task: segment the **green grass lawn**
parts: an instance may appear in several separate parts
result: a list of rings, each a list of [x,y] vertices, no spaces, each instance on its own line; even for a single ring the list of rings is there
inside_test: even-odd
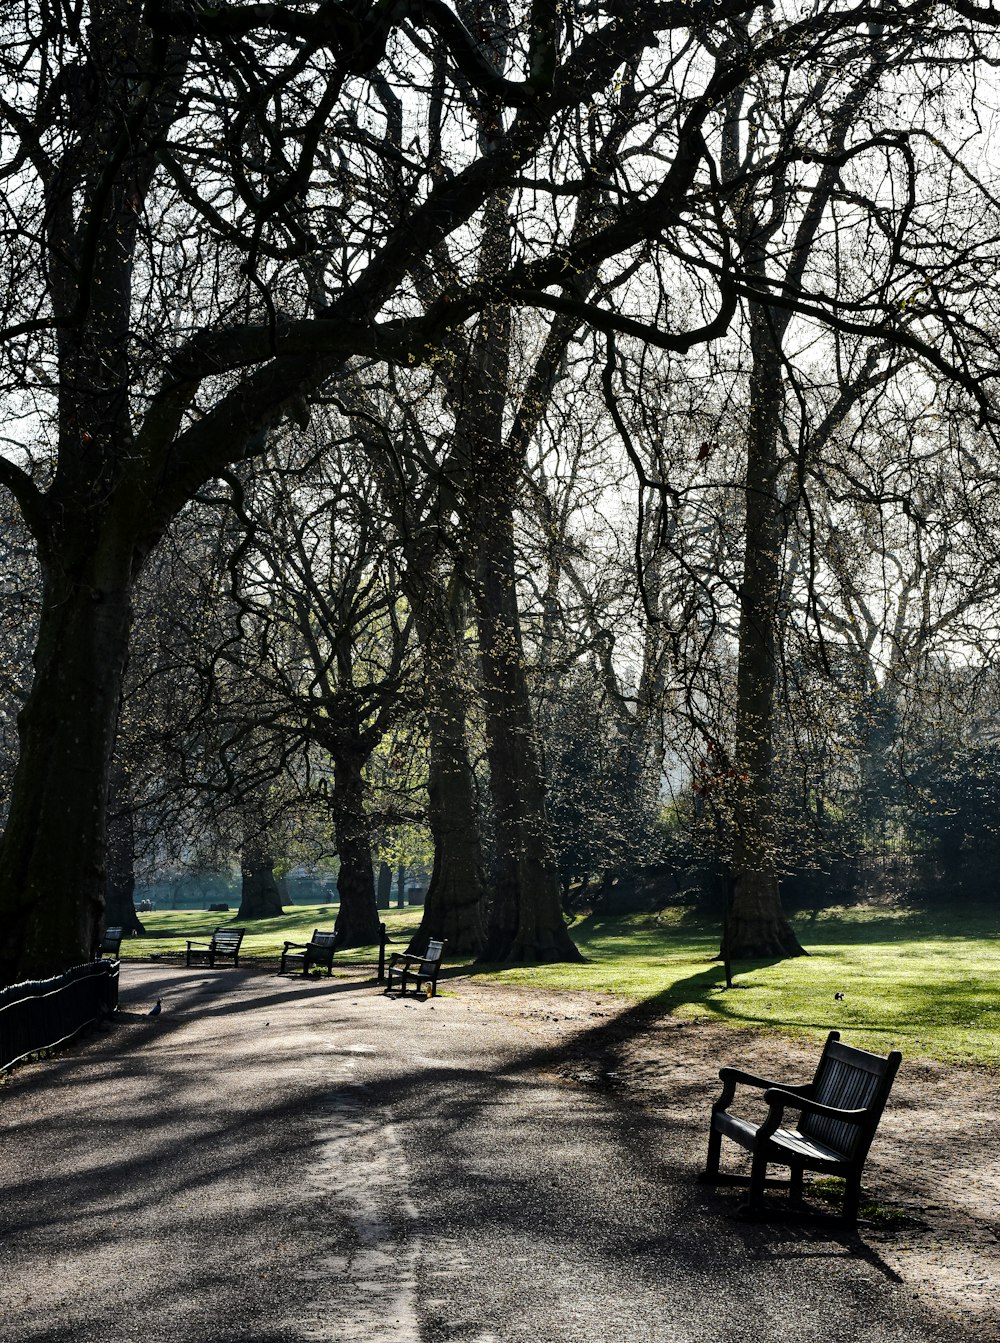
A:
[[[587,961],[581,965],[477,967],[475,973],[501,982],[551,989],[608,991],[633,1001],[659,998],[665,1011],[757,1028],[823,1036],[831,1027],[841,1029],[849,1042],[883,1052],[898,1046],[907,1058],[921,1057],[1000,1066],[1000,913],[980,907],[933,912],[863,906],[833,909],[793,921],[809,956],[775,963],[752,962],[734,965],[735,988],[724,990],[721,965],[712,958],[718,946],[718,929],[679,909],[657,915],[610,919],[591,917],[577,922],[571,930]],[[336,906],[290,907],[282,917],[249,925],[243,945],[248,960],[278,957],[284,939],[305,941],[314,927],[332,927]],[[226,916],[181,910],[141,916],[150,935],[123,945],[125,957],[183,951],[185,938],[207,936]],[[403,946],[419,921],[420,909],[383,911],[393,943]],[[374,965],[375,947],[342,954]],[[447,992],[446,976],[470,968],[450,964],[440,985]]]
[[[240,955],[241,962],[279,958],[284,941],[307,942],[314,928],[332,929],[338,912],[338,905],[304,905],[287,908],[281,917],[240,923],[233,912],[224,914],[196,910],[158,911],[138,916],[146,929],[146,937],[127,939],[122,944],[122,959],[142,958],[157,954],[185,952],[187,939],[207,941],[216,928],[222,926],[239,926],[246,929]],[[379,916],[387,925],[389,937],[403,946],[419,923],[421,909],[412,907],[403,910],[383,910]],[[356,961],[377,960],[377,945],[353,950],[340,954]]]

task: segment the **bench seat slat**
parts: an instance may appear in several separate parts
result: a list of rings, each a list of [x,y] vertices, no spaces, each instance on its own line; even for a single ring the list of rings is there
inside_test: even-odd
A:
[[[769,1139],[770,1143],[805,1161],[832,1168],[845,1165],[846,1159],[844,1153],[794,1131],[779,1128]],[[716,1129],[752,1152],[760,1126],[724,1112],[717,1115],[714,1122]]]

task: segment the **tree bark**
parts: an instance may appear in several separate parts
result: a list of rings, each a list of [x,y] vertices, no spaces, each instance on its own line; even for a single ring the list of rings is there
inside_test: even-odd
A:
[[[782,910],[777,882],[774,769],[774,731],[779,683],[777,654],[783,632],[781,574],[789,512],[780,493],[779,431],[784,410],[784,341],[791,310],[749,303],[749,333],[752,362],[745,491],[746,515],[744,572],[741,586],[735,746],[735,842],[731,865],[733,896],[722,952],[726,959],[806,955]],[[829,159],[810,192],[783,261],[783,275],[777,283],[793,293],[800,287],[826,210],[839,178],[836,163],[860,107],[886,66],[882,35],[872,32],[871,66],[847,93],[827,128]],[[780,225],[790,222],[773,195],[767,206],[768,221],[759,203],[750,194],[734,197],[734,230],[747,272],[757,278],[761,294],[776,282],[768,273],[768,245]],[[724,176],[732,181],[741,171],[740,121],[746,90],[736,88],[730,96],[723,127],[721,161]],[[854,399],[842,394],[838,407],[819,430],[819,439],[828,434]]]
[[[283,901],[273,873],[274,860],[261,836],[244,842],[241,858],[241,903],[237,915],[238,919],[260,919],[278,917],[283,913]]]
[[[480,959],[492,962],[582,960],[563,919],[558,869],[545,802],[545,788],[527,684],[516,587],[514,517],[521,471],[533,414],[518,414],[518,433],[505,434],[505,413],[510,394],[511,311],[507,305],[484,309],[472,346],[462,398],[461,435],[468,475],[467,502],[471,532],[477,539],[473,595],[479,641],[495,834],[497,883],[488,917],[487,937]],[[504,273],[510,262],[511,237],[506,198],[498,195],[489,202],[484,215],[480,275],[486,281]]]
[[[473,778],[466,745],[464,711],[446,693],[436,693],[428,721],[430,744],[428,821],[434,844],[433,866],[420,924],[408,948],[416,954],[424,950],[430,937],[446,940],[451,954],[478,954],[485,945],[484,893],[481,848]]]
[[[385,861],[380,862],[376,888],[376,905],[379,910],[391,908],[391,902],[392,869]]]
[[[351,757],[341,755],[334,760],[334,786],[331,807],[340,865],[337,881],[340,904],[335,926],[341,937],[341,945],[348,947],[365,946],[379,943],[380,928],[375,893],[370,822],[364,804],[364,787],[361,770],[363,761],[367,756]]]
[[[111,795],[111,816],[109,821],[106,898],[103,926],[121,926],[126,935],[143,934],[145,929],[137,914],[134,901],[135,884],[134,845],[135,815],[121,788],[113,785]]]
[[[806,955],[782,909],[776,873],[776,847],[774,769],[774,726],[777,707],[781,575],[785,520],[779,485],[778,427],[783,407],[780,340],[768,311],[754,304],[750,315],[753,370],[745,486],[746,511],[743,579],[740,589],[739,643],[735,738],[735,832],[731,868],[733,895],[721,954],[728,960]]]
[[[0,925],[4,930],[0,982],[59,972],[95,953],[104,910],[109,768],[119,711],[130,624],[132,583],[153,535],[141,536],[149,482],[133,433],[130,398],[135,352],[130,345],[134,251],[146,193],[156,171],[155,141],[179,110],[178,91],[185,64],[182,47],[159,45],[145,25],[143,6],[104,5],[90,15],[85,57],[73,68],[80,88],[92,93],[73,99],[73,132],[60,138],[64,151],[45,180],[44,212],[38,221],[45,258],[44,282],[57,327],[58,387],[58,464],[45,494],[21,480],[14,489],[38,545],[44,580],[33,684],[19,718],[19,760],[12,784],[8,820],[0,846]],[[140,78],[150,80],[152,94],[142,132],[127,136],[122,154],[123,116]]]
[[[486,942],[481,957],[484,962],[582,960],[566,928],[561,905],[558,870],[551,839],[540,760],[527,685],[516,593],[512,494],[498,490],[481,522],[475,601],[483,674],[483,691],[495,832],[497,885],[491,908]]]
[[[70,538],[46,562],[33,685],[18,720],[20,754],[12,785],[8,820],[0,846],[0,925],[4,930],[0,966],[0,984],[55,974],[94,955],[104,915],[108,776],[120,704],[130,620],[131,547],[115,548],[113,536],[94,534],[88,525]]]
[[[462,636],[466,604],[463,589],[455,582],[449,596],[443,585],[416,564],[407,575],[406,588],[414,610],[424,658],[424,687],[429,743],[428,790],[428,821],[434,848],[432,874],[425,897],[421,922],[408,947],[415,953],[423,952],[430,938],[446,940],[450,954],[479,954],[485,943],[485,894],[479,817],[473,772],[469,759],[467,740],[468,692]]]

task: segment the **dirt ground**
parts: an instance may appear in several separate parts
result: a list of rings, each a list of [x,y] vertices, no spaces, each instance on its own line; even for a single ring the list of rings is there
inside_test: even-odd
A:
[[[866,1165],[864,1211],[858,1243],[882,1261],[883,1270],[910,1285],[922,1300],[984,1341],[1000,1338],[1000,1074],[994,1071],[905,1058]],[[658,1015],[642,1004],[622,1012],[619,999],[566,992],[550,993],[463,981],[461,992],[537,1034],[565,1041],[566,1061],[556,1070],[567,1086],[608,1089],[650,1113],[696,1123],[706,1119],[705,1077],[713,1077],[724,1063],[764,1076],[799,1083],[810,1079],[818,1053],[815,1043],[702,1021],[688,1022]],[[744,1171],[749,1167],[735,1144],[723,1143],[723,1170]],[[736,1203],[742,1195],[735,1189],[720,1189],[716,1197]],[[780,1195],[774,1195],[773,1207],[780,1211]]]
[[[791,1081],[808,1079],[818,1045],[709,1023],[694,1025],[606,994],[533,991],[471,977],[449,977],[438,1000],[385,998],[364,966],[341,965],[333,979],[277,977],[272,968],[191,970],[162,962],[123,966],[121,1012],[112,1026],[48,1060],[14,1071],[0,1094],[0,1343],[425,1343],[713,1343],[992,1343],[1000,1343],[1000,1131],[996,1074],[905,1060],[865,1171],[870,1208],[856,1235],[786,1219],[748,1225],[733,1218],[740,1190],[697,1184],[719,1065],[727,1063]],[[727,1143],[730,1170],[742,1156]]]

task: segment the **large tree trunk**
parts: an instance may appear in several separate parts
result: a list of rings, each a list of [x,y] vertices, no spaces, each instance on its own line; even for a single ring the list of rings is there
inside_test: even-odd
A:
[[[0,957],[0,983],[53,974],[93,956],[104,915],[108,774],[120,703],[130,621],[131,553],[124,557],[105,537],[89,534],[47,560],[33,684],[18,721],[20,754],[12,785],[8,820],[0,846],[0,925],[4,932]]]
[[[119,770],[115,772],[119,775],[112,784],[108,836],[107,880],[104,926],[121,926],[126,935],[143,934],[145,930],[138,916],[134,902],[135,881],[134,848],[135,814],[125,794]]]
[[[777,652],[782,637],[781,574],[786,528],[791,515],[780,493],[779,431],[784,408],[784,338],[791,310],[749,304],[749,326],[752,366],[746,485],[746,531],[744,573],[741,585],[735,755],[735,841],[731,867],[733,895],[723,950],[729,959],[805,955],[781,908],[776,874],[777,834],[775,825],[774,730],[779,682]],[[820,173],[782,263],[783,277],[768,274],[767,246],[778,222],[787,222],[771,197],[764,208],[749,195],[734,195],[734,225],[746,270],[759,280],[759,292],[799,290],[839,175],[836,162],[861,105],[886,66],[887,52],[879,40],[872,40],[870,70],[850,89],[828,126],[829,161]],[[724,176],[732,182],[742,170],[740,127],[745,90],[732,91],[723,124],[721,163]],[[813,449],[825,440],[856,400],[857,390],[845,389],[818,429]]]
[[[335,758],[334,787],[331,806],[340,865],[337,881],[340,905],[335,925],[344,947],[366,946],[379,943],[380,923],[376,906],[370,822],[364,804],[364,786],[361,772],[362,758],[345,757]]]
[[[558,870],[551,840],[540,761],[527,686],[516,594],[512,499],[494,496],[480,536],[476,590],[476,612],[482,662],[488,757],[494,811],[497,887],[491,909],[486,943],[481,958],[485,961],[577,961],[582,959],[567,930],[562,911]]]
[[[783,405],[780,350],[770,313],[756,306],[751,310],[751,340],[754,362],[745,489],[746,517],[744,570],[741,584],[736,714],[734,840],[732,859],[733,894],[722,951],[728,960],[795,956],[805,953],[782,910],[776,874],[777,835],[775,826],[774,727],[777,703],[781,574],[785,520],[779,489],[778,427]]]
[[[450,713],[444,702],[428,716],[430,743],[428,820],[434,843],[433,868],[419,928],[410,942],[410,951],[423,952],[430,937],[447,940],[449,954],[478,954],[485,944],[484,898],[481,851],[473,779],[465,742],[464,713]]]
[[[392,869],[388,863],[381,861],[376,886],[376,907],[381,910],[391,908]]]
[[[129,632],[132,582],[142,554],[140,516],[151,502],[131,423],[131,381],[137,352],[129,343],[135,239],[144,215],[143,200],[156,168],[155,139],[177,113],[184,54],[173,46],[169,74],[161,65],[147,123],[123,136],[123,117],[140,79],[148,79],[153,39],[138,4],[92,6],[80,62],[74,66],[73,131],[62,138],[46,180],[44,211],[37,222],[46,252],[45,284],[55,320],[58,373],[58,466],[44,495],[24,484],[16,487],[24,516],[38,543],[44,581],[34,680],[19,720],[20,751],[0,853],[0,982],[58,972],[94,954],[104,911],[109,766],[119,711]]]
[[[514,514],[526,444],[524,433],[506,435],[505,417],[510,391],[511,313],[507,306],[486,308],[480,319],[470,357],[470,373],[462,390],[461,438],[465,449],[472,533],[477,539],[474,597],[480,652],[495,833],[497,884],[490,910],[486,942],[480,959],[488,962],[582,960],[567,930],[561,907],[559,878],[545,801],[545,788],[525,672],[515,573]],[[505,198],[497,196],[488,203],[484,216],[480,271],[484,281],[504,273],[510,262],[510,222]],[[524,426],[533,420],[532,412],[519,416]],[[543,379],[536,390],[542,396]]]
[[[262,836],[244,841],[241,859],[241,902],[237,916],[238,919],[258,919],[278,917],[283,913],[283,901],[273,873],[274,861]]]
[[[449,598],[442,585],[426,574],[410,573],[407,585],[423,647],[425,696],[429,739],[428,822],[434,845],[433,866],[420,924],[410,943],[410,951],[422,953],[431,937],[446,940],[450,954],[479,954],[485,943],[485,891],[475,783],[467,747],[467,699],[463,663],[462,631],[466,603],[456,584]]]

